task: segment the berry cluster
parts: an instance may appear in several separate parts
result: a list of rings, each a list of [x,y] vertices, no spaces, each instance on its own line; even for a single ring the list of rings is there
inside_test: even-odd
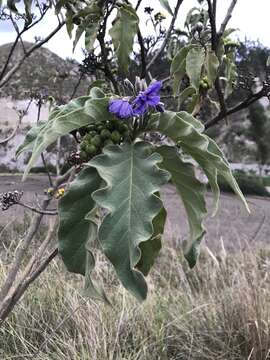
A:
[[[89,125],[85,129],[86,133],[82,139],[80,146],[80,156],[83,161],[89,161],[93,157],[101,152],[104,146],[115,144],[119,144],[125,139],[129,137],[129,132],[128,125],[121,121],[117,120],[113,120],[111,121],[105,121]]]
[[[17,204],[20,200],[23,194],[23,192],[16,190],[11,192],[11,191],[3,193],[0,194],[0,203],[2,211],[8,210],[12,205]]]

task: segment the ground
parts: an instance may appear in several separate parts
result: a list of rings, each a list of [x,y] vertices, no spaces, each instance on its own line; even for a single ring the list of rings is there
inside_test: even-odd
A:
[[[247,198],[251,211],[249,215],[245,208],[235,195],[231,195],[221,194],[220,209],[218,213],[215,217],[211,217],[211,211],[209,211],[209,215],[205,222],[207,233],[205,237],[204,244],[211,249],[221,250],[224,246],[225,251],[229,251],[241,249],[262,243],[268,243],[270,236],[270,203],[269,198],[251,197]],[[188,235],[188,226],[183,206],[182,205],[172,186],[168,185],[163,188],[162,195],[168,214],[168,219],[165,234],[165,239],[171,242],[177,247]],[[32,175],[25,182],[21,182],[21,176],[15,175],[0,176],[0,193],[16,189],[24,191],[23,202],[30,204],[34,201],[40,201],[44,193],[44,189],[49,188],[46,176]],[[1,225],[6,225],[23,218],[24,209],[18,206],[1,213],[0,222]],[[209,210],[211,210],[212,195],[207,192],[207,202]]]

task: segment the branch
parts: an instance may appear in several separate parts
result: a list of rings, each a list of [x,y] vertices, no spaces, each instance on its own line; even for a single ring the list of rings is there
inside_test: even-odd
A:
[[[207,129],[215,125],[223,119],[230,115],[247,108],[252,104],[262,98],[269,95],[270,88],[266,87],[264,87],[258,92],[249,96],[249,97],[239,104],[223,113],[222,111],[214,118],[210,120],[205,123],[205,129]]]
[[[2,317],[1,311],[4,306],[2,302],[5,298],[6,295],[12,286],[17,276],[25,254],[27,251],[31,242],[37,231],[43,217],[43,214],[37,214],[33,219],[28,232],[24,239],[22,239],[22,243],[15,255],[15,257],[13,265],[9,272],[0,292],[0,324]],[[50,201],[49,199],[45,199],[43,203],[42,209],[46,209]]]
[[[174,13],[172,18],[171,23],[167,32],[164,40],[160,48],[155,55],[151,60],[148,65],[147,64],[146,70],[149,70],[150,68],[159,57],[160,57],[164,50],[170,37],[172,31],[178,14],[180,6],[184,0],[178,0],[175,8]]]
[[[33,45],[24,55],[17,63],[17,64],[13,66],[8,73],[4,76],[0,82],[0,88],[4,86],[10,79],[20,68],[24,62],[33,52],[41,47],[51,39],[60,29],[64,26],[65,22],[61,22],[47,37],[38,43]]]
[[[232,16],[232,13],[236,5],[237,1],[238,0],[232,0],[232,1],[229,7],[226,15],[223,22],[222,23],[220,27],[219,34],[219,36],[222,36],[226,28],[228,23]]]
[[[54,216],[58,214],[58,211],[54,210],[49,211],[43,210],[41,210],[37,208],[31,206],[22,202],[17,202],[17,204],[34,212],[38,214],[47,215],[49,215]]]
[[[146,76],[147,71],[146,60],[146,53],[143,41],[143,39],[140,29],[137,34],[138,38],[138,41],[140,46],[141,52],[141,79],[144,79]]]
[[[17,32],[17,35],[15,40],[11,48],[6,61],[0,75],[0,81],[3,78],[8,66],[12,56],[14,52],[16,47],[19,40],[23,34],[24,33],[36,25],[42,20],[49,8],[50,7],[47,7],[42,14],[39,19],[34,22],[28,26],[23,28],[20,32]],[[13,20],[11,17],[13,25],[15,28]],[[16,28],[15,29],[16,31]]]
[[[213,5],[211,1],[212,0],[207,0],[208,6],[208,11],[211,29],[211,39],[212,49],[217,56],[218,56],[218,52],[220,37],[217,33],[216,26],[216,0],[213,0]],[[227,110],[223,92],[221,86],[219,77],[217,77],[215,81],[215,90],[216,90],[220,106],[221,112],[222,114],[226,114]]]

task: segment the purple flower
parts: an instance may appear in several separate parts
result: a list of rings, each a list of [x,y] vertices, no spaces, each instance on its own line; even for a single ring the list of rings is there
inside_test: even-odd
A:
[[[160,105],[160,91],[162,86],[162,82],[160,81],[156,81],[156,82],[152,84],[144,91],[139,94],[136,98],[133,103],[134,111],[134,115],[143,115],[147,110],[149,106],[152,107],[156,107]]]
[[[110,101],[109,106],[109,112],[110,112],[114,114],[118,117],[122,119],[125,119],[130,117],[133,116],[133,110],[132,106],[127,99],[114,99]]]

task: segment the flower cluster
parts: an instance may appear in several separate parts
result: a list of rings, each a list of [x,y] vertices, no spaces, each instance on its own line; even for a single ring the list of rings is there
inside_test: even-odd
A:
[[[114,114],[118,117],[122,119],[126,119],[133,116],[141,116],[145,114],[150,108],[154,108],[160,112],[164,112],[164,105],[160,101],[160,93],[162,85],[162,81],[156,81],[148,87],[145,91],[141,91],[136,98],[132,101],[130,101],[130,98],[114,99],[110,101],[109,106],[109,111]]]
[[[23,194],[23,192],[16,190],[11,192],[11,191],[3,193],[0,194],[0,203],[2,211],[8,210],[10,206],[19,203],[20,200]]]

